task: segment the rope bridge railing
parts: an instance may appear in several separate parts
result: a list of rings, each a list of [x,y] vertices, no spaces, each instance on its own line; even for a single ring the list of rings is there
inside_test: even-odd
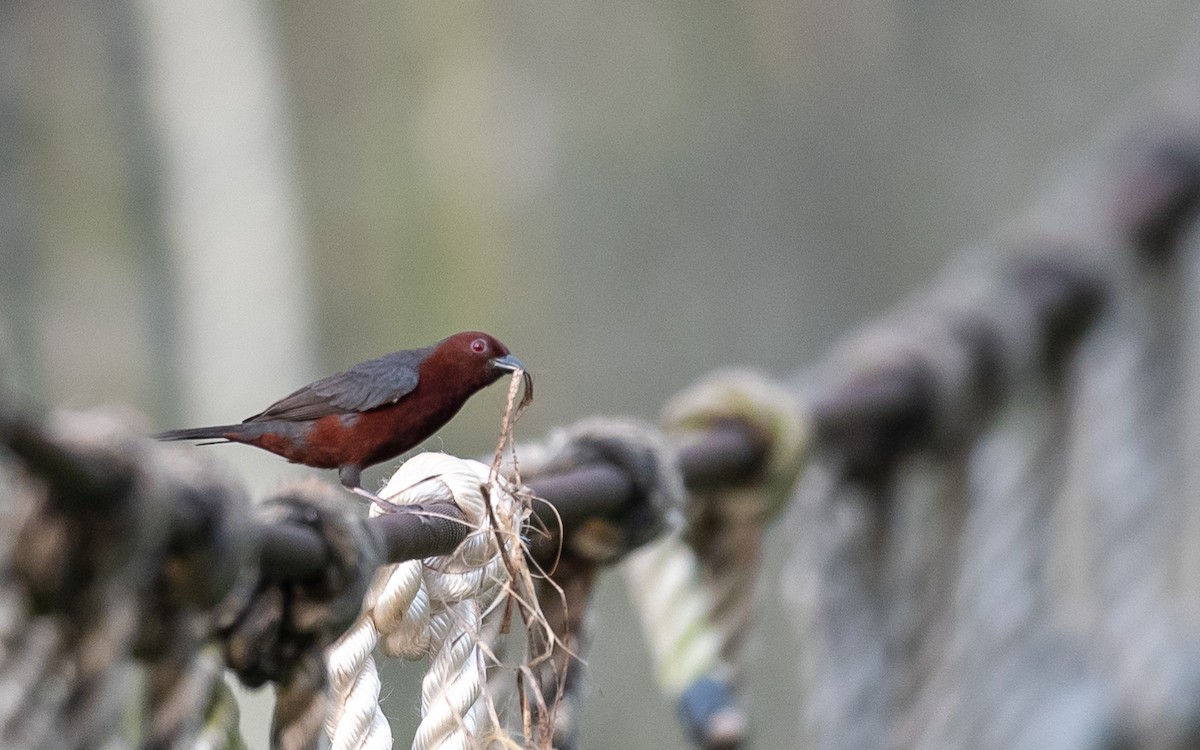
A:
[[[532,479],[528,485],[533,494],[545,501],[532,509],[549,534],[534,544],[544,559],[557,553],[560,528],[569,532],[592,516],[614,514],[635,501],[636,491],[627,474],[612,464],[599,462]],[[30,469],[61,485],[68,503],[88,506],[111,501],[116,491],[133,483],[134,465],[115,466],[58,443],[34,423],[17,421],[6,426],[5,439],[9,447]],[[764,440],[750,426],[729,422],[688,437],[678,448],[678,465],[688,489],[741,481],[753,476],[765,453]],[[452,552],[469,533],[462,512],[451,503],[432,505],[413,505],[391,514],[374,517],[367,523],[384,545],[386,561],[394,563]],[[300,524],[263,524],[254,534],[259,537],[262,568],[273,576],[301,578],[318,572],[326,557],[319,534]],[[196,519],[180,518],[179,523],[185,526]]]
[[[798,484],[788,593],[801,626],[802,745],[823,748],[1187,748],[1200,744],[1200,662],[1197,658],[1194,567],[1185,567],[1197,528],[1193,472],[1197,414],[1186,410],[1198,390],[1191,311],[1200,295],[1195,274],[1200,178],[1200,69],[1194,56],[1135,122],[1105,140],[1046,201],[893,313],[845,342],[800,384],[818,423],[815,457]]]
[[[219,688],[212,634],[222,647],[224,660],[248,685],[276,682],[279,696],[272,743],[281,747],[308,747],[330,708],[326,703],[318,665],[351,616],[359,614],[369,575],[382,563],[398,564],[457,553],[478,525],[458,500],[421,495],[402,511],[363,520],[338,492],[316,482],[285,489],[253,510],[238,487],[203,456],[145,443],[118,420],[100,414],[75,414],[44,426],[21,420],[5,422],[0,437],[31,478],[16,483],[13,509],[27,504],[7,563],[14,598],[29,597],[32,618],[65,623],[93,619],[90,609],[109,595],[89,590],[105,569],[88,555],[107,560],[110,545],[122,550],[128,569],[120,577],[130,582],[127,613],[141,606],[154,633],[155,650],[175,650],[174,671],[148,666],[165,688],[147,696],[147,736],[164,735],[164,747],[195,740],[206,703],[229,724],[237,713]],[[568,637],[567,621],[579,623],[597,568],[662,532],[664,520],[681,501],[683,480],[693,487],[708,487],[753,476],[763,456],[762,437],[745,425],[724,424],[688,439],[668,458],[663,439],[649,426],[606,421],[561,432],[538,451],[521,447],[528,490],[554,505],[539,503],[527,550],[533,560],[554,570],[554,588],[570,589],[568,570],[589,584],[573,586],[579,600],[559,605],[561,622],[550,641]],[[37,730],[5,727],[4,736],[26,747],[85,745],[117,729],[119,716],[112,712],[76,736],[61,732],[52,720]],[[539,682],[567,673],[583,649],[556,647],[559,659]],[[156,700],[174,691],[185,692],[191,703],[170,699],[172,722],[160,718]],[[133,656],[141,636],[131,630],[111,651]],[[554,608],[556,589],[533,596]],[[80,570],[77,577],[57,570],[65,560]],[[544,713],[563,700],[561,695],[543,699]],[[400,473],[434,454],[421,454],[403,465]],[[199,672],[208,680],[198,688],[186,678]],[[575,730],[566,725],[550,730],[566,736]],[[356,675],[369,670],[360,653]],[[206,592],[202,600],[190,599],[194,591]]]
[[[670,401],[659,425],[593,419],[516,449],[502,467],[424,453],[404,463],[382,493],[404,508],[367,519],[338,491],[316,482],[285,488],[255,507],[221,467],[199,453],[147,443],[120,418],[96,413],[30,421],[0,407],[0,493],[0,745],[26,748],[240,747],[236,704],[222,678],[226,666],[247,684],[277,686],[272,744],[281,748],[391,748],[374,654],[428,660],[415,747],[576,746],[591,593],[601,571],[619,563],[641,617],[661,689],[677,703],[681,724],[696,747],[740,747],[749,733],[742,697],[764,535],[789,504],[795,551],[785,588],[800,628],[801,730],[805,746],[837,748],[1186,748],[1200,745],[1200,608],[1195,446],[1200,435],[1200,307],[1200,55],[1193,55],[1135,122],[1099,144],[1051,197],[932,286],[854,336],[788,385],[745,371],[713,373]]]

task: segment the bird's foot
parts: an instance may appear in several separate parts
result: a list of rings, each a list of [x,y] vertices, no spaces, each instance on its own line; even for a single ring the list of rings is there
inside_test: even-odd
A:
[[[384,499],[360,486],[355,486],[349,488],[353,492],[367,499],[372,503],[376,505],[384,512],[391,513],[398,511],[401,507]]]

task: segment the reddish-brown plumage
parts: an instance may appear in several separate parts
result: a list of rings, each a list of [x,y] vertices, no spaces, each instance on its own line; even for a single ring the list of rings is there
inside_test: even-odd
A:
[[[176,430],[154,436],[164,440],[223,440],[256,446],[295,462],[319,468],[338,468],[342,484],[359,491],[361,469],[395,457],[420,443],[449,421],[474,393],[522,366],[503,344],[488,334],[464,331],[427,348],[393,353],[305,386],[240,424]]]

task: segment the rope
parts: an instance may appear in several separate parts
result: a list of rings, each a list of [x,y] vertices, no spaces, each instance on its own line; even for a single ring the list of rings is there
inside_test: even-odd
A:
[[[205,711],[223,674],[219,650],[205,643],[215,628],[214,609],[252,570],[253,545],[248,532],[248,498],[217,467],[197,452],[155,450],[154,483],[158,491],[177,497],[171,533],[155,564],[156,574],[142,592],[136,653],[145,664],[147,683],[142,750],[191,747],[205,728]]]
[[[686,523],[682,535],[669,535],[631,555],[622,568],[655,662],[659,687],[673,699],[680,700],[687,727],[694,740],[703,746],[727,746],[746,739],[746,718],[731,698],[741,680],[746,638],[752,629],[761,547],[767,525],[783,507],[805,457],[807,431],[799,402],[791,392],[759,372],[740,370],[715,372],[671,400],[662,410],[667,431],[686,435],[732,421],[747,425],[763,436],[768,447],[764,465],[750,482],[734,487],[692,491],[685,507]],[[702,680],[703,684],[690,691],[689,687]]]
[[[1083,677],[1061,665],[1066,653],[1033,637],[1047,616],[1043,598],[1011,600],[1040,586],[1046,551],[1044,524],[1053,495],[1055,432],[1042,423],[1052,401],[1033,385],[1046,381],[1088,320],[1099,285],[1089,253],[1057,246],[1038,255],[1016,253],[971,265],[843,345],[821,368],[826,382],[811,395],[821,443],[820,461],[802,480],[797,496],[797,556],[788,579],[806,647],[801,654],[805,739],[814,747],[1006,747],[1003,736],[1015,742],[1040,715],[1038,704],[1028,705],[1019,719],[966,705],[976,699],[1016,703],[1050,683],[1075,690]],[[996,429],[995,406],[1010,408],[1018,394],[1041,412],[1008,412],[1010,422]],[[1053,673],[1018,685],[1008,680],[1034,666],[1039,657]],[[985,655],[1009,666],[999,678],[990,675]],[[1014,581],[996,568],[1020,568],[1026,575]],[[980,434],[991,435],[989,447],[979,447]],[[1012,630],[997,634],[1001,622]]]
[[[827,459],[821,459],[802,474],[796,490],[794,524],[796,551],[783,578],[787,583],[785,594],[793,608],[804,648],[799,650],[801,685],[805,698],[801,708],[801,731],[797,747],[853,749],[886,747],[887,706],[883,688],[887,679],[884,615],[877,593],[877,547],[881,530],[876,497],[859,484],[845,481]]]
[[[217,679],[213,683],[209,702],[204,712],[204,720],[200,731],[191,745],[189,750],[247,750],[239,729],[239,707],[232,690],[223,679]]]
[[[947,464],[922,459],[924,477],[908,475],[893,502],[898,516],[891,553],[896,566],[887,576],[884,588],[892,616],[890,638],[896,655],[890,692],[898,716],[893,732],[899,747],[1004,749],[1019,748],[1072,749],[1105,748],[1116,732],[1111,697],[1085,665],[1083,648],[1058,630],[1055,620],[1051,560],[1053,516],[1063,480],[1066,423],[1062,401],[1053,388],[1033,381],[1018,389],[989,430],[974,444],[964,463]],[[924,503],[917,493],[940,481],[943,489]],[[904,557],[929,558],[925,565],[907,566]]]
[[[521,445],[522,473],[530,479],[564,473],[578,467],[605,463],[619,468],[634,486],[633,503],[608,515],[590,517],[563,540],[560,550],[549,556],[547,579],[538,583],[538,598],[551,632],[536,632],[527,647],[541,694],[521,698],[535,704],[534,720],[551,726],[553,747],[563,750],[576,746],[584,680],[581,667],[591,641],[587,614],[594,583],[602,566],[614,564],[659,535],[677,526],[684,495],[681,476],[674,455],[659,429],[634,419],[592,418],[552,432],[543,443]]]
[[[392,747],[392,733],[379,703],[380,682],[372,651],[378,646],[384,654],[413,660],[427,655],[432,658],[422,685],[422,719],[412,746],[417,749],[478,747],[485,724],[486,644],[481,642],[491,620],[501,615],[511,582],[507,559],[523,550],[520,535],[529,511],[505,479],[493,478],[487,465],[438,453],[422,453],[403,463],[379,494],[394,504],[452,503],[462,510],[473,530],[452,555],[385,566],[378,571],[364,601],[360,617],[328,653],[327,662],[335,701],[326,726],[334,750],[361,750]]]
[[[66,459],[63,472],[54,480],[31,474],[20,485],[12,506],[23,516],[7,548],[5,596],[12,618],[6,631],[0,678],[6,688],[21,692],[18,711],[7,715],[0,731],[0,744],[25,748],[56,748],[125,747],[122,735],[125,708],[133,701],[134,669],[131,656],[139,621],[138,586],[148,578],[155,553],[163,538],[165,502],[154,493],[149,478],[130,469],[152,464],[142,442],[114,414],[56,414],[34,440]],[[86,485],[86,472],[71,473],[75,461],[108,468],[103,496],[88,494],[101,485]],[[68,477],[82,480],[74,485]]]
[[[223,679],[223,665],[218,647],[210,646],[179,659],[182,665],[161,663],[149,667],[147,692],[152,708],[146,723],[148,728],[141,745],[142,750],[189,748],[205,743],[213,747],[238,747],[241,742],[237,729],[237,706]],[[187,649],[189,644],[181,642],[179,647]],[[157,674],[162,669],[166,674]]]
[[[710,609],[711,599],[704,586],[701,564],[694,552],[677,534],[671,534],[630,555],[622,568],[634,605],[642,620],[643,632],[654,663],[656,679],[661,691],[676,700],[690,684],[706,676],[726,680],[729,676],[722,661],[724,642],[721,630],[714,624]]]
[[[219,620],[226,664],[251,688],[272,680],[278,686],[271,735],[272,747],[283,750],[317,747],[328,706],[323,653],[355,619],[369,583],[382,555],[379,542],[370,532],[364,518],[356,516],[342,494],[315,480],[284,489],[258,507],[265,522],[297,524],[311,528],[324,541],[326,566],[317,575],[300,581],[277,581],[261,576],[241,597],[231,597],[222,605],[225,611]]]
[[[1176,364],[1174,299],[1157,270],[1151,269],[1128,282],[1132,293],[1121,298],[1105,325],[1082,353],[1074,382],[1077,447],[1073,453],[1072,490],[1091,500],[1088,524],[1095,532],[1087,571],[1094,589],[1090,599],[1096,661],[1110,672],[1142,747],[1193,748],[1200,739],[1196,718],[1200,710],[1200,652],[1190,626],[1179,621],[1171,593],[1171,560],[1167,557],[1180,527],[1179,511],[1167,499],[1177,455],[1170,448],[1179,415],[1174,380]],[[1184,503],[1194,503],[1195,497],[1183,497]]]
[[[721,657],[738,682],[745,636],[750,629],[764,530],[784,506],[806,455],[807,432],[800,404],[792,393],[760,373],[736,371],[715,373],[668,403],[663,412],[668,431],[698,430],[726,420],[738,420],[748,424],[766,437],[768,448],[765,464],[757,478],[749,484],[712,491],[694,490],[686,507],[685,539],[702,563],[713,623],[720,630],[723,643]]]
[[[290,669],[285,678],[277,682],[276,699],[270,734],[270,745],[273,750],[317,750],[320,746],[323,723],[328,710],[328,698],[326,692],[326,677],[320,661],[309,652]]]

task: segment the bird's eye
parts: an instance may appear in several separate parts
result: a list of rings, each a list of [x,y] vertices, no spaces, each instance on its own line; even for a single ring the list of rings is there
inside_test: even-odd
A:
[[[485,353],[488,349],[488,342],[482,338],[477,338],[472,341],[470,345],[472,351],[478,354]]]

